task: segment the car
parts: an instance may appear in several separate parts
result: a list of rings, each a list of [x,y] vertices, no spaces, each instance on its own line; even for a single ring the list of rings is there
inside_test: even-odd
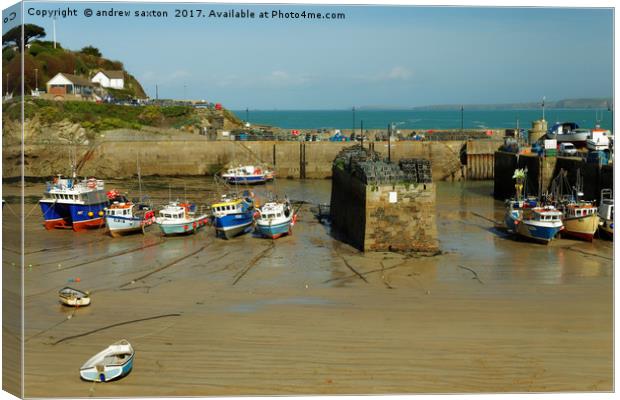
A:
[[[559,148],[559,152],[561,156],[577,156],[577,150],[573,143],[561,143]]]

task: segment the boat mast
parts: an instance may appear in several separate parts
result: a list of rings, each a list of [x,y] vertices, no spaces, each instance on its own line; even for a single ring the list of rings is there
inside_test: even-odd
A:
[[[139,153],[136,153],[137,159],[137,170],[139,189],[139,201],[142,201],[142,193],[141,178],[141,174],[139,160]]]

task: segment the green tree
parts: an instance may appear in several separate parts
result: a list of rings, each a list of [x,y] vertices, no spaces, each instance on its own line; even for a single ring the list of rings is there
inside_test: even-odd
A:
[[[97,57],[102,57],[102,53],[96,48],[92,46],[86,46],[80,50],[81,53],[94,56]]]
[[[14,43],[20,50],[24,46],[26,46],[31,39],[41,38],[46,35],[44,28],[37,25],[31,24],[24,24],[23,27],[23,39],[22,36],[22,26],[17,26],[6,32],[3,36],[3,45],[10,45]]]

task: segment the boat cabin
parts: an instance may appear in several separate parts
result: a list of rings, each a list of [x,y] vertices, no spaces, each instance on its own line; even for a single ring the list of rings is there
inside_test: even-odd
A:
[[[124,203],[114,202],[110,207],[105,209],[106,215],[111,216],[128,216],[132,215],[133,204],[129,203]]]
[[[212,205],[212,210],[214,213],[225,214],[236,212],[242,212],[243,210],[242,203],[239,199],[239,201],[232,202],[220,203]]]
[[[597,208],[591,205],[581,206],[573,205],[569,205],[565,210],[566,217],[583,217],[597,214]]]
[[[181,207],[169,207],[171,208],[166,208],[160,211],[160,217],[168,219],[184,219],[185,217],[185,209]]]
[[[536,208],[532,209],[532,214],[531,219],[541,221],[561,221],[561,215],[563,214],[554,208],[548,208]]]

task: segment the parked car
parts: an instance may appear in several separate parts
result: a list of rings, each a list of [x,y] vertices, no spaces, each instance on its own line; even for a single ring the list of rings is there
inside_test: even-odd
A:
[[[575,146],[571,143],[561,143],[559,149],[559,155],[564,156],[577,156],[577,150]]]

